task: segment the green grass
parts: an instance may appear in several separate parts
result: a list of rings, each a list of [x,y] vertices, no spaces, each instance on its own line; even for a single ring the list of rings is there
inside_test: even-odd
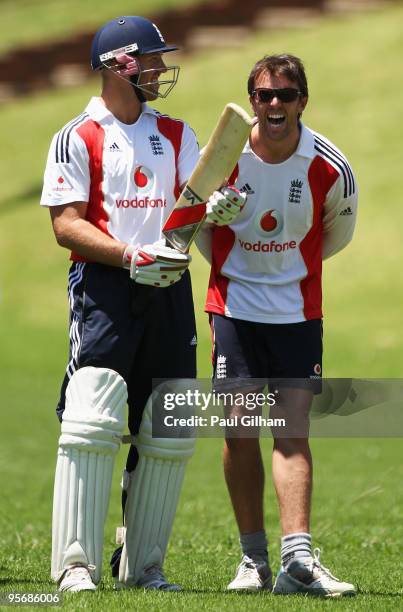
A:
[[[33,44],[40,44],[55,39],[67,37],[80,31],[95,30],[104,22],[117,16],[134,14],[148,17],[152,17],[163,11],[188,5],[197,4],[200,0],[138,0],[134,3],[129,0],[118,0],[113,3],[103,0],[86,2],[79,0],[60,0],[56,2],[51,0],[1,0],[0,5],[0,21],[2,25],[2,35],[0,41],[0,53],[4,53],[16,48]]]
[[[403,219],[403,209],[400,205],[400,157],[399,118],[403,102],[403,89],[397,86],[403,71],[400,57],[403,46],[400,25],[403,15],[403,9],[400,3],[394,8],[352,18],[329,19],[310,30],[263,34],[252,39],[245,50],[201,55],[183,61],[179,84],[167,100],[160,103],[160,109],[188,120],[197,132],[200,142],[204,144],[225,102],[232,100],[248,108],[244,85],[252,62],[265,53],[288,50],[304,57],[309,77],[311,97],[305,116],[306,123],[331,138],[348,156],[357,176],[360,190],[360,206],[358,226],[352,245],[324,265],[324,301],[326,340],[325,370],[328,376],[401,376],[401,350],[403,338],[400,309],[402,290],[398,281],[403,250],[400,235]],[[3,306],[12,318],[28,307],[30,317],[58,330],[65,314],[56,306],[62,302],[62,289],[59,281],[66,255],[52,242],[46,212],[38,210],[37,203],[50,136],[72,116],[81,112],[91,94],[98,91],[97,81],[82,88],[50,93],[15,102],[1,109],[3,149],[0,177],[2,188],[0,212],[3,237],[0,245],[3,255],[3,291],[13,287],[13,295],[6,296]],[[32,271],[24,276],[31,292],[40,282],[46,287],[52,286],[39,301],[52,301],[54,307],[49,314],[45,308],[38,311],[38,301],[28,305],[21,299],[26,289],[12,286],[15,271],[21,266]],[[197,283],[196,289],[202,346],[208,345],[208,332],[201,315],[205,285]],[[201,349],[200,374],[208,375],[207,349]],[[46,256],[50,279],[34,272]],[[24,245],[27,237],[35,238],[35,252],[26,257]],[[207,267],[197,259],[197,279],[206,275]],[[323,49],[323,61],[318,61],[318,50]],[[17,223],[20,230],[17,237],[12,229]],[[5,268],[11,252],[13,265]]]
[[[401,488],[402,468],[394,469],[400,441],[366,440],[315,440],[312,445],[316,461],[315,498],[313,513],[315,544],[322,547],[324,562],[338,575],[355,582],[362,593],[354,600],[327,602],[297,598],[276,598],[268,594],[261,596],[240,596],[224,593],[225,585],[232,577],[239,559],[236,531],[230,506],[225,494],[220,465],[220,441],[199,441],[198,450],[189,467],[166,562],[167,576],[182,582],[187,591],[181,595],[134,592],[113,593],[107,566],[114,543],[114,528],[120,521],[116,472],[114,492],[105,535],[104,578],[101,590],[94,596],[80,594],[80,605],[92,610],[119,609],[130,606],[139,611],[149,607],[153,610],[187,609],[202,610],[243,610],[246,606],[251,610],[273,609],[278,610],[321,610],[331,605],[344,610],[397,610],[399,606],[399,565],[401,561],[400,543],[403,533],[400,509],[403,501]],[[33,423],[43,421],[43,408],[38,406],[32,410],[31,437],[16,426],[10,432],[14,437],[2,449],[2,458],[7,466],[7,503],[3,501],[0,522],[2,558],[0,573],[0,590],[35,591],[49,592],[53,587],[48,577],[50,540],[49,533],[53,463],[56,448],[54,427],[43,429]],[[270,536],[270,552],[273,568],[277,570],[279,562],[279,540],[278,515],[273,491],[269,484],[266,495],[266,523]],[[76,600],[71,596],[65,598],[65,609],[77,609]],[[24,460],[16,463],[16,447],[24,452]],[[265,442],[264,447],[267,458],[269,448]]]
[[[326,20],[309,30],[259,34],[242,50],[200,55],[183,61],[179,86],[159,108],[190,121],[203,145],[225,102],[231,100],[248,107],[244,83],[253,62],[265,53],[287,50],[305,58],[312,94],[304,122],[328,136],[348,155],[360,184],[360,215],[356,234],[350,247],[325,265],[325,369],[327,376],[402,377],[401,272],[403,245],[399,232],[402,226],[400,113],[403,106],[401,28],[403,9],[401,5],[366,15]],[[98,86],[95,80],[85,87],[22,99],[1,108],[3,150],[0,168],[2,195],[0,203],[0,404],[2,411],[0,461],[2,496],[0,507],[0,590],[49,591],[50,514],[58,425],[52,413],[67,354],[67,306],[65,292],[67,253],[54,244],[47,212],[38,208],[39,192],[47,150],[52,133],[81,110]],[[354,600],[329,602],[296,598],[279,599],[269,595],[244,597],[223,593],[239,559],[236,528],[221,474],[219,440],[201,440],[189,468],[166,564],[167,574],[185,585],[185,594],[113,593],[106,569],[103,586],[95,596],[80,595],[80,608],[95,610],[111,609],[192,610],[322,610],[331,607],[350,610],[396,610],[402,607],[401,591],[402,489],[401,442],[397,440],[314,440],[312,444],[315,461],[315,490],[313,514],[314,543],[324,548],[323,560],[337,575],[357,583],[362,594]],[[199,373],[209,377],[209,330],[203,308],[208,266],[196,254],[192,264],[199,335]],[[278,567],[278,516],[272,486],[267,482],[266,513],[274,569]],[[114,495],[106,528],[105,567],[112,548],[114,527],[119,523],[118,472],[125,458],[121,452],[114,481]],[[77,600],[65,597],[65,609],[77,610]],[[263,442],[269,472],[269,442]]]

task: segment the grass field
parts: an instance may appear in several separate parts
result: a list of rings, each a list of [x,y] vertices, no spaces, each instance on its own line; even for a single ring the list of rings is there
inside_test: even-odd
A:
[[[225,102],[232,100],[246,107],[245,83],[251,64],[265,53],[286,50],[303,56],[309,74],[311,99],[304,122],[330,138],[345,152],[357,174],[360,190],[360,217],[354,242],[345,251],[325,265],[325,371],[328,376],[403,377],[401,309],[403,294],[401,283],[403,209],[401,205],[401,153],[400,116],[403,105],[401,28],[403,9],[401,4],[367,15],[327,20],[309,30],[256,35],[244,50],[202,55],[183,60],[180,84],[160,109],[190,121],[203,145]],[[67,254],[55,245],[46,211],[39,210],[38,199],[50,135],[82,108],[97,87],[96,81],[83,88],[54,92],[9,104],[0,109],[3,145],[0,173],[2,196],[0,202],[0,404],[2,411],[0,455],[1,500],[0,505],[0,591],[49,591],[52,587],[49,576],[51,498],[58,428],[53,409],[67,354],[65,277],[68,265]],[[224,590],[239,560],[236,529],[220,469],[220,440],[201,440],[189,467],[166,564],[167,574],[185,586],[184,594],[114,593],[106,567],[113,546],[114,528],[119,523],[118,482],[123,453],[119,457],[106,533],[104,583],[97,594],[80,596],[80,608],[95,610],[128,608],[158,610],[321,610],[333,607],[345,610],[397,610],[403,608],[401,546],[403,533],[401,440],[392,439],[315,439],[312,443],[315,462],[315,489],[313,513],[314,544],[322,547],[324,563],[336,574],[359,585],[361,594],[353,600],[329,601],[226,594]],[[199,373],[209,376],[209,337],[203,306],[208,266],[195,254],[193,272],[199,335]],[[266,515],[274,570],[278,568],[278,517],[272,486],[267,482]],[[65,597],[64,609],[77,610],[77,598]],[[269,441],[263,443],[269,473]]]

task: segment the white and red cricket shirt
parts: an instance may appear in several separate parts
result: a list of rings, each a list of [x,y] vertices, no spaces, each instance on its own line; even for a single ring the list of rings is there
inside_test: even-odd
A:
[[[99,98],[92,98],[85,111],[62,128],[53,138],[48,157],[41,200],[42,206],[55,206],[78,202],[88,203],[87,219],[99,229],[112,237],[137,247],[155,242],[161,238],[161,230],[180,193],[180,186],[186,182],[198,160],[198,144],[194,133],[186,123],[161,114],[145,104],[142,105],[142,112],[136,123],[128,125],[117,120]],[[75,261],[86,261],[81,256],[72,253],[71,258]]]
[[[211,273],[206,306],[207,311],[239,319],[267,323],[293,323],[322,317],[322,291],[321,286],[322,260],[340,250],[351,240],[355,224],[357,207],[357,186],[351,167],[343,154],[326,138],[301,125],[301,136],[297,150],[288,160],[278,164],[265,163],[252,150],[248,142],[245,147],[232,178],[237,188],[248,193],[247,203],[231,225],[213,228]]]

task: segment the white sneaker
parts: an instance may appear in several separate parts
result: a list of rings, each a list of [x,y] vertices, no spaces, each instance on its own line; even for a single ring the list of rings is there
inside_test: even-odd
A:
[[[77,566],[71,566],[66,569],[58,581],[58,590],[61,591],[77,592],[82,591],[96,591],[96,586],[92,581],[89,569],[93,569],[93,566],[75,565]]]
[[[153,565],[144,569],[141,575],[136,584],[136,586],[146,589],[151,589],[167,591],[180,591],[183,589],[179,585],[168,582],[162,571],[161,567],[157,565]]]
[[[305,557],[291,561],[286,570],[282,568],[277,576],[273,590],[274,594],[306,593],[320,596],[329,597],[351,596],[356,595],[356,590],[353,584],[342,582],[331,574],[329,570],[320,564],[320,548],[314,549],[314,557]]]
[[[236,575],[233,581],[227,586],[227,590],[244,591],[257,591],[266,589],[271,591],[272,587],[272,574],[270,568],[267,563],[261,560],[255,560],[245,555],[244,555],[237,569]]]

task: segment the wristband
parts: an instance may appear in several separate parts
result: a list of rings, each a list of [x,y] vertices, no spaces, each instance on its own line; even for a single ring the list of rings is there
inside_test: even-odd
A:
[[[123,254],[122,261],[122,267],[129,270],[131,269],[131,264],[133,257],[135,257],[137,253],[137,249],[136,249],[131,245],[127,245]]]

